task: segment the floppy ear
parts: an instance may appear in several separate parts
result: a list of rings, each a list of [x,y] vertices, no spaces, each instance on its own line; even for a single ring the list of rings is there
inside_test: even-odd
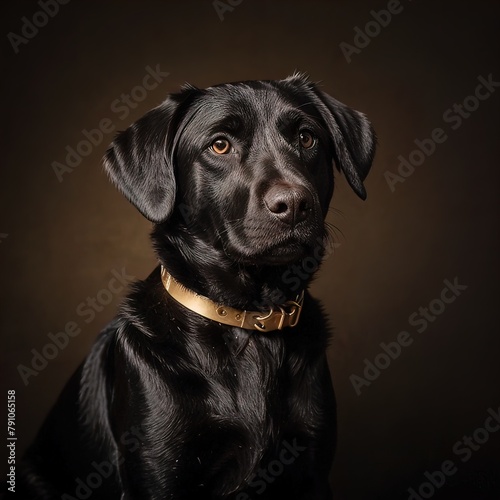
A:
[[[345,175],[351,187],[360,198],[364,200],[367,195],[363,183],[371,167],[375,153],[376,141],[374,130],[364,114],[352,109],[323,92],[315,88],[313,89],[323,105],[322,114],[333,140],[335,148],[335,158],[337,166]]]
[[[159,223],[167,219],[172,212],[175,200],[176,186],[174,173],[173,154],[175,131],[175,115],[179,105],[179,101],[173,97],[169,97],[159,106],[153,109],[124,131],[118,134],[106,152],[104,159],[105,169],[114,183],[125,196],[146,218],[155,223]]]

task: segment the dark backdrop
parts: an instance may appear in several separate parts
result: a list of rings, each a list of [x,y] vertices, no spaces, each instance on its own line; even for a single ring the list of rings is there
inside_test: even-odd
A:
[[[370,117],[380,140],[374,167],[366,182],[368,201],[360,202],[339,175],[329,221],[338,228],[335,252],[326,261],[311,291],[324,302],[335,330],[329,354],[338,401],[339,443],[332,479],[338,500],[408,498],[412,487],[424,498],[498,498],[500,437],[493,416],[500,406],[498,311],[498,153],[500,88],[493,83],[500,81],[498,38],[499,2],[490,1],[441,2],[421,1],[277,1],[249,0],[217,3],[221,17],[212,1],[80,2],[73,0],[45,19],[37,2],[11,2],[3,7],[2,146],[0,240],[2,351],[2,391],[17,390],[17,453],[22,454],[66,380],[85,355],[98,332],[115,313],[121,295],[108,290],[113,271],[143,278],[156,262],[147,238],[151,227],[111,186],[102,171],[101,158],[115,131],[124,128],[185,82],[201,86],[231,80],[283,78],[297,69],[322,82],[323,89]],[[56,352],[45,345],[72,320],[82,331]],[[66,163],[67,147],[78,148],[85,155],[72,171],[55,176],[53,162]],[[21,379],[20,365],[31,368],[33,354],[44,349],[49,361]],[[148,67],[162,71],[155,89],[140,89]],[[386,177],[398,173],[401,156],[417,166],[405,166],[392,191]],[[422,142],[426,154],[412,151],[437,128],[438,143]],[[92,135],[95,145],[78,144],[103,122],[107,130]],[[429,477],[449,460],[446,479],[434,473],[434,486]],[[89,312],[88,297],[98,297],[93,314]],[[472,98],[482,78],[491,82]],[[387,13],[372,14],[390,8],[395,12],[389,22]],[[30,29],[23,17],[40,25]],[[408,345],[396,348],[397,336]],[[124,101],[132,89],[136,100]]]

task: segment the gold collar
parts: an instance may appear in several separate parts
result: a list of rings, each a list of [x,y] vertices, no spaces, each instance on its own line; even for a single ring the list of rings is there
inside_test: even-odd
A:
[[[304,300],[304,291],[293,301],[289,301],[282,305],[271,308],[269,312],[252,311],[240,310],[218,304],[206,297],[200,295],[186,288],[180,283],[161,265],[161,276],[163,284],[168,294],[185,307],[202,316],[220,323],[245,329],[256,330],[263,332],[268,332],[296,326],[299,320]]]

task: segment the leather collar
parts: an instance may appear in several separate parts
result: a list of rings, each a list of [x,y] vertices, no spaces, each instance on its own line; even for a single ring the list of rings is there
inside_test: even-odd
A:
[[[177,281],[165,268],[161,265],[161,276],[163,284],[168,294],[183,306],[204,317],[220,323],[245,329],[268,332],[296,326],[299,320],[303,305],[304,297],[304,291],[297,296],[296,300],[286,302],[282,305],[273,307],[267,312],[240,310],[218,304],[208,298],[198,294],[187,288]]]

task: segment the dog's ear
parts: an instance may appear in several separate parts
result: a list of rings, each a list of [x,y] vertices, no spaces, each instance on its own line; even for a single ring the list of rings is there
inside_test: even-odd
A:
[[[182,93],[170,96],[160,105],[150,111],[124,131],[118,134],[106,152],[104,159],[105,169],[114,183],[130,202],[149,220],[155,223],[164,222],[172,212],[174,206],[176,191],[176,185],[174,171],[174,151],[176,139],[176,131],[179,120],[180,108],[185,101],[188,94],[192,94],[196,89],[187,87]]]
[[[334,159],[337,166],[345,175],[351,187],[360,198],[366,199],[366,192],[363,183],[371,167],[375,153],[376,141],[374,130],[364,114],[352,109],[318,89],[314,83],[310,82],[305,74],[297,72],[287,78],[283,82],[305,92],[308,101],[316,106],[326,124],[334,145]]]
[[[325,93],[315,88],[315,92],[324,106],[322,113],[334,143],[335,150],[334,155],[337,166],[345,175],[351,187],[362,200],[366,199],[366,192],[363,183],[371,167],[375,153],[376,139],[374,131],[370,123],[364,114],[352,109]]]

